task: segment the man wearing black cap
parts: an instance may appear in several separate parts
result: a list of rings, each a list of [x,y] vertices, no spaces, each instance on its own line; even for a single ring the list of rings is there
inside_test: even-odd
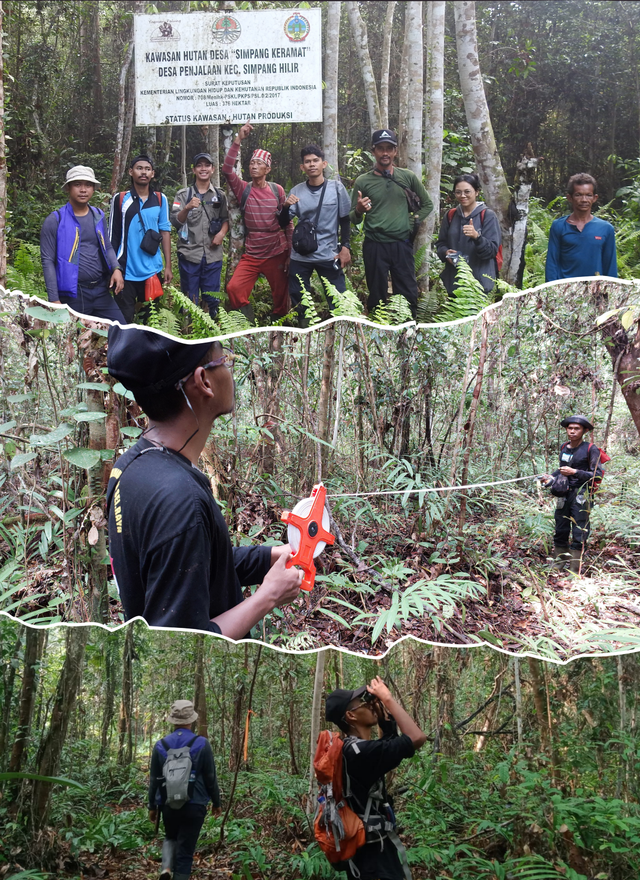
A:
[[[127,620],[141,615],[150,625],[214,631],[239,640],[273,608],[288,603],[298,595],[303,573],[298,569],[284,567],[290,556],[290,546],[232,547],[224,518],[214,499],[208,478],[196,467],[215,419],[234,410],[233,378],[227,364],[231,357],[218,342],[185,343],[142,328],[113,326],[110,331],[107,363],[110,374],[131,391],[148,417],[148,425],[139,441],[115,463],[107,490],[110,553],[114,573]],[[261,584],[251,597],[243,601],[242,586]]]
[[[194,853],[200,831],[206,815],[207,804],[211,802],[214,815],[220,812],[220,797],[213,754],[209,740],[192,732],[198,717],[190,700],[175,700],[166,719],[174,727],[174,731],[156,743],[151,756],[148,796],[149,820],[155,824],[158,820],[158,810],[161,811],[165,832],[162,848],[162,860],[159,880],[186,880],[190,877]]]
[[[566,429],[568,440],[561,447],[559,457],[560,468],[550,474],[544,475],[543,483],[558,498],[555,513],[554,555],[557,565],[563,567],[568,561],[571,572],[579,573],[590,531],[590,512],[595,484],[603,478],[601,463],[603,453],[596,445],[583,439],[585,432],[593,430],[593,426],[584,415],[578,414],[563,419],[560,425]]]
[[[348,798],[351,807],[364,821],[367,841],[349,862],[336,865],[336,869],[346,871],[349,880],[411,880],[405,851],[395,830],[395,817],[385,784],[385,774],[399,766],[402,760],[412,757],[427,739],[417,724],[392,696],[389,690],[380,677],[375,677],[369,685],[352,690],[336,689],[326,697],[326,719],[334,723],[347,735],[344,740],[343,755],[351,793]],[[373,741],[370,735],[377,725],[382,735]]]
[[[219,291],[223,252],[222,244],[229,228],[227,202],[223,191],[212,184],[214,165],[212,156],[207,153],[198,153],[193,160],[194,184],[178,191],[175,196],[171,212],[171,223],[178,231],[178,260],[182,292],[197,304],[201,292],[203,304],[208,310],[211,317],[216,317],[220,300],[211,294]]]
[[[397,153],[397,136],[391,128],[373,131],[372,144],[375,161],[374,168],[356,179],[353,187],[350,218],[353,224],[360,224],[364,216],[364,229],[363,256],[369,297],[367,305],[370,314],[381,302],[387,301],[388,277],[391,273],[393,293],[404,295],[415,318],[418,294],[413,251],[413,242],[419,226],[433,209],[432,203],[422,183],[414,173],[406,169],[396,168],[393,163]]]
[[[129,169],[131,187],[128,192],[116,193],[112,199],[110,213],[110,237],[125,278],[124,288],[116,298],[127,323],[133,322],[137,303],[145,303],[162,295],[163,255],[164,259],[164,283],[170,284],[172,280],[170,232],[171,228],[167,198],[161,193],[152,191],[150,186],[154,176],[153,161],[147,155],[139,155],[133,159]]]

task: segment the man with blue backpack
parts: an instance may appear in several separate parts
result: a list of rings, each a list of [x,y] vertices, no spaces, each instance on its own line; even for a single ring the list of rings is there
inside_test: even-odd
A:
[[[160,880],[189,880],[195,848],[206,814],[207,804],[211,801],[214,815],[219,812],[220,798],[213,754],[209,740],[193,732],[192,726],[198,717],[190,700],[176,700],[166,720],[174,726],[174,731],[155,744],[151,760],[148,799],[150,821],[157,824],[161,810],[165,832],[163,844]]]

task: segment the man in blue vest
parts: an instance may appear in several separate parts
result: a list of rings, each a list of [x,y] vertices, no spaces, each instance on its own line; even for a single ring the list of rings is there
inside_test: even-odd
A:
[[[198,717],[192,702],[187,700],[176,700],[166,720],[174,726],[174,731],[155,744],[151,760],[148,797],[149,817],[154,824],[158,822],[158,810],[161,811],[165,832],[163,844],[160,880],[189,880],[195,848],[206,814],[207,804],[211,801],[214,815],[219,814],[220,798],[213,754],[209,740],[193,732],[192,728]],[[186,791],[181,792],[181,775],[187,784]],[[171,806],[168,797],[172,797],[179,806]]]
[[[68,192],[69,200],[65,206],[53,212],[46,218],[41,231],[41,259],[49,302],[63,302],[77,312],[95,317],[123,322],[123,315],[108,289],[113,288],[116,295],[123,289],[124,279],[105,227],[103,211],[89,205],[98,182],[91,167],[75,166],[67,172],[63,189]]]
[[[571,214],[556,220],[551,225],[545,271],[546,282],[569,278],[600,275],[618,277],[614,226],[593,215],[591,211],[598,198],[595,178],[585,173],[577,173],[568,180],[567,199],[572,209]]]

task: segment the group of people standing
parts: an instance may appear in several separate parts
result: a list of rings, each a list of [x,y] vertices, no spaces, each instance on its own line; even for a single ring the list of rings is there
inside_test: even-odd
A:
[[[434,208],[421,180],[411,171],[396,167],[397,137],[392,129],[377,130],[372,134],[373,169],[357,177],[350,197],[341,179],[324,177],[327,165],[322,148],[310,143],[301,150],[301,170],[306,179],[287,194],[281,186],[268,180],[272,164],[271,154],[262,148],[254,150],[249,163],[249,182],[234,171],[241,145],[254,128],[248,121],[239,130],[220,169],[239,204],[244,226],[244,251],[226,289],[230,307],[242,311],[252,324],[255,316],[249,299],[259,275],[264,275],[272,291],[272,319],[280,318],[294,308],[304,322],[301,299],[314,271],[327,286],[328,294],[347,289],[344,270],[351,260],[351,226],[364,224],[363,256],[370,312],[387,300],[390,277],[392,291],[405,297],[415,318],[418,296],[413,243],[421,223]],[[193,183],[177,192],[170,208],[166,195],[153,189],[154,165],[149,155],[135,155],[129,168],[130,188],[112,196],[108,229],[103,211],[89,204],[99,182],[88,166],[75,166],[66,174],[67,205],[47,216],[41,232],[42,263],[49,300],[72,306],[76,311],[112,321],[131,323],[137,311],[162,294],[163,284],[171,283],[171,227],[178,232],[177,251],[181,290],[215,318],[219,305],[224,240],[229,231],[229,212],[226,194],[212,182],[216,163],[211,155],[203,151],[193,158]],[[453,186],[458,208],[446,213],[436,249],[446,266],[442,278],[450,294],[455,284],[455,254],[463,256],[485,288],[490,291],[497,275],[496,255],[500,246],[500,228],[495,214],[477,199],[481,187],[477,175],[460,175]]]

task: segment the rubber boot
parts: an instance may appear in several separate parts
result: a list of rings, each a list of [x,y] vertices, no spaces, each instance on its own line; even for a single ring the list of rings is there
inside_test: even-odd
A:
[[[571,548],[571,560],[569,566],[569,570],[573,573],[580,574],[580,570],[585,562],[584,548]]]
[[[175,873],[173,876],[173,880],[189,880],[189,879],[191,875],[189,873],[189,875],[181,873]]]
[[[569,545],[565,544],[554,544],[554,550],[553,555],[554,561],[552,565],[553,568],[562,570],[566,568],[572,559]]]
[[[177,841],[165,838],[162,846],[161,869],[159,880],[172,880],[173,874],[173,866]]]
[[[253,308],[250,303],[246,305],[239,308],[239,312],[244,315],[251,325],[251,326],[255,326],[255,316]]]

